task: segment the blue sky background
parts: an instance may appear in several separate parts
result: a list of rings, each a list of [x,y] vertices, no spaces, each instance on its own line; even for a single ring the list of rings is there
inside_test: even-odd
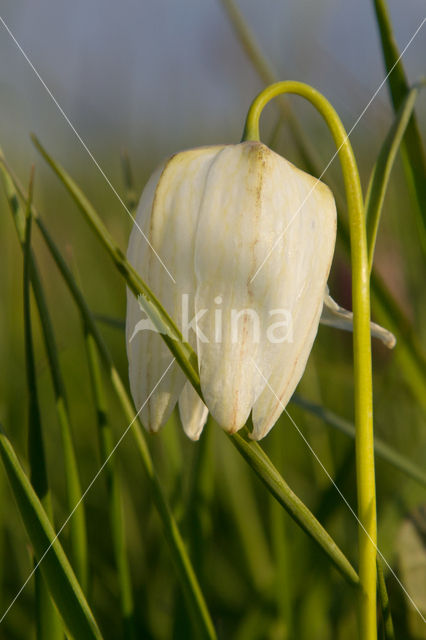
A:
[[[261,86],[233,33],[219,0],[167,0],[106,2],[101,0],[67,2],[4,0],[1,8],[3,17],[82,136],[93,150],[107,156],[123,145],[137,156],[149,148],[155,156],[153,162],[183,146],[238,140],[248,105]],[[322,2],[263,0],[240,0],[239,5],[280,77],[298,79],[312,83],[330,98],[349,128],[384,76],[372,6],[370,1],[326,0]],[[74,154],[79,144],[2,25],[0,31],[0,136],[7,153],[20,154],[29,150],[28,131],[35,130],[47,144]],[[404,3],[393,0],[389,3],[399,46],[402,50],[426,13],[423,0],[410,0]],[[358,127],[357,136],[385,131],[390,118],[386,88],[383,88],[371,109]],[[426,31],[425,27],[406,54],[404,61],[411,80],[425,72],[426,50]],[[419,113],[424,112],[425,97],[419,103]]]

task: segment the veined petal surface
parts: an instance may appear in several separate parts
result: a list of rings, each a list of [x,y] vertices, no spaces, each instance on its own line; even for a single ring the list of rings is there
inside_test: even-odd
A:
[[[194,306],[195,279],[193,262],[194,250],[194,236],[202,190],[210,161],[218,151],[218,147],[207,147],[185,151],[173,156],[153,174],[143,192],[136,216],[136,221],[131,234],[127,256],[129,261],[147,283],[166,310],[181,328],[182,304],[186,307],[185,312],[192,315]],[[185,375],[175,362],[152,394],[154,388],[171,362],[172,355],[160,336],[152,331],[135,331],[135,327],[144,315],[132,293],[128,291],[127,301],[126,338],[129,363],[130,386],[137,410],[145,403],[141,413],[142,422],[149,431],[157,431],[168,419],[185,384]],[[167,265],[165,269],[158,257]],[[141,229],[149,241],[144,238]]]
[[[289,320],[294,324],[294,315],[306,302],[308,311],[303,318],[304,327],[317,318],[335,242],[335,211],[324,218],[317,210],[323,205],[325,189],[329,206],[332,196],[324,185],[319,184],[317,192],[306,198],[316,181],[261,143],[246,142],[239,145],[225,147],[215,158],[207,175],[195,242],[195,267],[197,279],[196,312],[210,311],[198,319],[200,332],[197,348],[199,359],[201,386],[206,403],[217,422],[231,433],[244,426],[253,404],[264,392],[266,381],[280,365],[286,369],[286,376],[295,365],[285,356],[299,356],[300,343],[307,334],[301,328],[297,333],[298,345],[296,349],[283,339],[289,336]],[[326,251],[326,270],[315,254]],[[308,279],[317,276],[321,284],[312,286]],[[221,312],[221,330],[219,336],[217,319]],[[320,228],[324,221],[329,226],[324,233]]]
[[[262,373],[269,380],[253,408],[253,430],[251,437],[257,440],[265,436],[273,426],[287,404],[303,374],[317,331],[323,304],[324,292],[334,251],[336,232],[336,211],[334,199],[330,190],[311,176],[292,166],[294,188],[298,191],[299,202],[296,215],[290,215],[285,233],[280,241],[280,248],[275,249],[281,256],[282,262],[288,266],[283,289],[283,302],[291,312],[293,332],[292,339],[276,346],[274,367],[271,374]]]

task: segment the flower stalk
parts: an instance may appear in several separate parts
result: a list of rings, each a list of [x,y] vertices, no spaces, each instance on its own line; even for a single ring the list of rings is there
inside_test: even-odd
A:
[[[354,360],[354,394],[356,441],[356,457],[359,534],[360,620],[358,636],[364,640],[375,640],[377,636],[376,601],[376,545],[377,539],[373,423],[372,375],[370,321],[370,286],[366,228],[362,193],[357,165],[348,136],[337,113],[325,97],[308,85],[294,81],[283,81],[270,85],[257,96],[251,105],[247,116],[242,141],[259,141],[259,118],[264,107],[274,97],[287,93],[295,94],[305,98],[320,112],[331,132],[336,145],[342,168],[348,205],[351,251],[352,297],[354,320],[353,346]]]

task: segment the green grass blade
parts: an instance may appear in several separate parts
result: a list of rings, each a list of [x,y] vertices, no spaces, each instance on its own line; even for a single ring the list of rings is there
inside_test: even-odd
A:
[[[38,149],[65,186],[107,250],[130,289],[137,295],[141,295],[145,310],[161,333],[162,337],[196,390],[201,396],[197,357],[190,345],[182,342],[179,330],[147,286],[129,264],[105,227],[96,211],[68,174],[48,154],[37,140],[33,138]],[[271,492],[299,524],[321,547],[335,565],[351,583],[357,584],[358,576],[342,552],[313,515],[291,490],[279,474],[259,445],[247,442],[238,434],[230,437],[233,443]]]
[[[378,586],[379,601],[381,608],[383,622],[384,640],[395,640],[395,635],[389,599],[381,561],[378,557],[377,564]]]
[[[23,237],[24,261],[23,278],[25,346],[27,381],[29,426],[28,433],[28,445],[31,483],[40,499],[51,513],[51,503],[48,486],[48,482],[40,412],[37,394],[37,379],[33,346],[30,301],[30,267],[31,245],[31,214],[27,213],[27,217],[23,219]],[[29,189],[27,210],[31,212],[32,188]]]
[[[406,96],[399,109],[396,117],[382,146],[370,178],[365,204],[369,261],[370,271],[372,267],[377,234],[380,218],[392,168],[399,148],[413,112],[416,99],[420,88],[416,86],[412,88]]]
[[[81,498],[81,487],[75,450],[65,394],[65,388],[62,376],[53,328],[48,309],[43,287],[35,258],[29,249],[28,258],[28,269],[40,318],[53,385],[56,409],[61,432],[64,455],[64,467],[66,483],[68,511],[72,511]],[[83,503],[74,513],[70,523],[71,556],[73,566],[83,590],[87,591],[88,577],[88,558],[85,513]],[[23,249],[25,242],[25,214],[17,199],[14,184],[6,172],[2,171],[3,180],[8,201],[14,220],[20,243]]]
[[[130,211],[133,211],[137,203],[137,196],[134,184],[133,173],[131,166],[130,159],[127,150],[124,149],[121,154],[121,165],[123,178],[125,189],[125,202]]]
[[[102,640],[102,636],[78,582],[46,513],[20,464],[11,444],[4,432],[0,429],[0,454],[18,507],[36,556],[40,564],[40,568],[56,606],[71,636],[77,640]]]
[[[406,129],[402,146],[404,167],[410,190],[413,194],[420,239],[424,250],[426,251],[426,157],[416,116],[413,111]],[[386,0],[374,0],[374,7],[380,35],[385,67],[388,74],[388,82],[391,98],[395,112],[400,108],[410,90],[401,58],[395,39]]]
[[[33,178],[31,178],[26,211],[22,220],[24,259],[24,276],[23,281],[24,303],[24,322],[28,399],[28,451],[31,483],[50,519],[53,520],[53,513],[49,488],[40,412],[37,391],[37,379],[33,345],[30,300],[31,233],[32,223],[31,211]],[[62,624],[51,598],[45,581],[38,568],[35,568],[35,575],[36,637],[40,640],[59,640],[63,637]]]
[[[55,262],[68,287],[73,298],[82,316],[83,325],[88,327],[94,339],[128,423],[132,423],[131,429],[142,464],[151,485],[154,503],[162,521],[164,533],[170,548],[171,555],[175,563],[180,581],[196,624],[200,638],[216,639],[214,628],[204,598],[177,525],[168,505],[155,472],[153,462],[139,420],[135,420],[135,409],[98,329],[84,297],[79,289],[71,272],[34,206],[32,206],[33,215]],[[25,194],[16,179],[9,171],[3,161],[0,165],[3,174],[9,181],[13,181],[13,185],[24,200]],[[17,199],[16,193],[10,195],[12,203]]]
[[[230,437],[231,441],[276,499],[299,525],[322,549],[334,565],[349,582],[355,585],[359,583],[358,575],[346,557],[335,542],[310,511],[291,489],[280,474],[258,443],[246,440],[243,436],[238,433]]]
[[[374,446],[375,454],[393,466],[400,471],[426,487],[426,473],[419,467],[376,436],[374,440]],[[293,394],[291,402],[317,416],[333,427],[344,433],[354,439],[355,437],[355,428],[353,424],[347,420],[320,405],[308,401],[297,394]]]
[[[57,349],[56,342],[41,280],[37,275],[38,271],[34,270],[33,287],[42,325],[48,359],[54,390],[56,409],[61,432],[64,458],[64,473],[66,482],[67,500],[67,507],[70,513],[80,501],[82,493],[77,460],[68,410],[65,395],[65,389],[62,377]],[[81,585],[84,591],[87,592],[88,584],[88,554],[85,511],[83,502],[74,513],[69,525],[70,529],[71,562]]]
[[[96,410],[98,426],[100,454],[102,463],[107,462],[104,470],[108,494],[108,505],[112,539],[119,584],[121,612],[123,623],[123,634],[124,640],[136,640],[133,594],[126,545],[124,517],[120,481],[113,454],[113,433],[107,417],[107,407],[102,380],[102,374],[100,369],[96,344],[87,326],[85,333],[85,342]]]
[[[407,385],[422,407],[426,407],[426,358],[423,347],[418,338],[409,320],[391,293],[380,275],[373,267],[371,278],[372,307],[376,321],[384,326],[395,335],[397,342],[394,357],[403,373],[402,382]],[[346,251],[350,253],[350,246],[349,231],[345,219],[340,219],[340,239]]]

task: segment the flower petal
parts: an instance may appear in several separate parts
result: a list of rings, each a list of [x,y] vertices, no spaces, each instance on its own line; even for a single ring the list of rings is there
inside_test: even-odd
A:
[[[193,309],[193,299],[195,288],[193,261],[194,230],[198,214],[201,193],[200,189],[211,158],[218,151],[217,147],[196,149],[183,152],[171,157],[150,179],[142,195],[129,243],[128,260],[140,274],[177,324],[181,326],[182,306],[182,294],[187,294],[185,300],[190,313]],[[138,409],[146,402],[141,412],[142,421],[149,431],[156,431],[168,420],[185,383],[185,377],[178,364],[174,363],[151,397],[146,400],[169,365],[172,357],[161,336],[146,330],[134,332],[138,322],[145,317],[132,293],[128,290],[127,302],[126,335],[130,383],[133,398]],[[141,229],[149,242],[142,236]]]
[[[282,366],[282,356],[290,350],[288,345],[277,344],[276,336],[271,340],[270,332],[274,313],[291,314],[306,303],[308,310],[303,319],[304,325],[312,323],[321,301],[334,247],[335,235],[335,213],[334,202],[327,188],[320,184],[308,199],[304,201],[316,181],[260,143],[248,142],[224,148],[213,162],[207,177],[196,237],[195,264],[198,285],[195,306],[197,313],[210,310],[199,318],[198,325],[208,342],[199,337],[198,346],[201,386],[206,403],[217,422],[231,433],[243,426],[255,401],[264,392],[265,381],[272,373],[277,363]],[[323,220],[317,209],[323,205],[324,196],[333,203],[332,213]],[[217,341],[217,316],[211,310],[222,311],[222,334]],[[316,276],[319,268],[320,286],[310,286],[309,277]],[[315,255],[319,252],[326,253],[326,265]],[[288,359],[286,377],[296,364]],[[326,233],[320,229],[324,222],[328,225]],[[290,353],[298,358],[298,348]],[[309,300],[315,292],[317,298]]]
[[[285,235],[282,240],[282,259],[288,264],[290,269],[283,294],[284,303],[291,312],[293,328],[292,340],[276,346],[276,359],[272,373],[265,388],[253,408],[253,431],[249,437],[258,440],[265,436],[273,426],[288,402],[302,376],[317,332],[323,301],[323,296],[334,250],[336,231],[336,210],[333,196],[327,186],[293,167],[294,174],[293,178],[298,184],[301,201],[297,215],[290,218]]]
[[[179,412],[183,428],[187,436],[194,441],[198,440],[208,417],[208,409],[190,383],[187,381],[184,386],[179,398]]]
[[[332,327],[351,332],[353,331],[353,313],[343,308],[329,295],[329,291],[327,286],[324,298],[324,303],[320,323]],[[390,331],[371,321],[370,325],[372,337],[380,339],[385,346],[391,349],[396,345],[396,338]]]

